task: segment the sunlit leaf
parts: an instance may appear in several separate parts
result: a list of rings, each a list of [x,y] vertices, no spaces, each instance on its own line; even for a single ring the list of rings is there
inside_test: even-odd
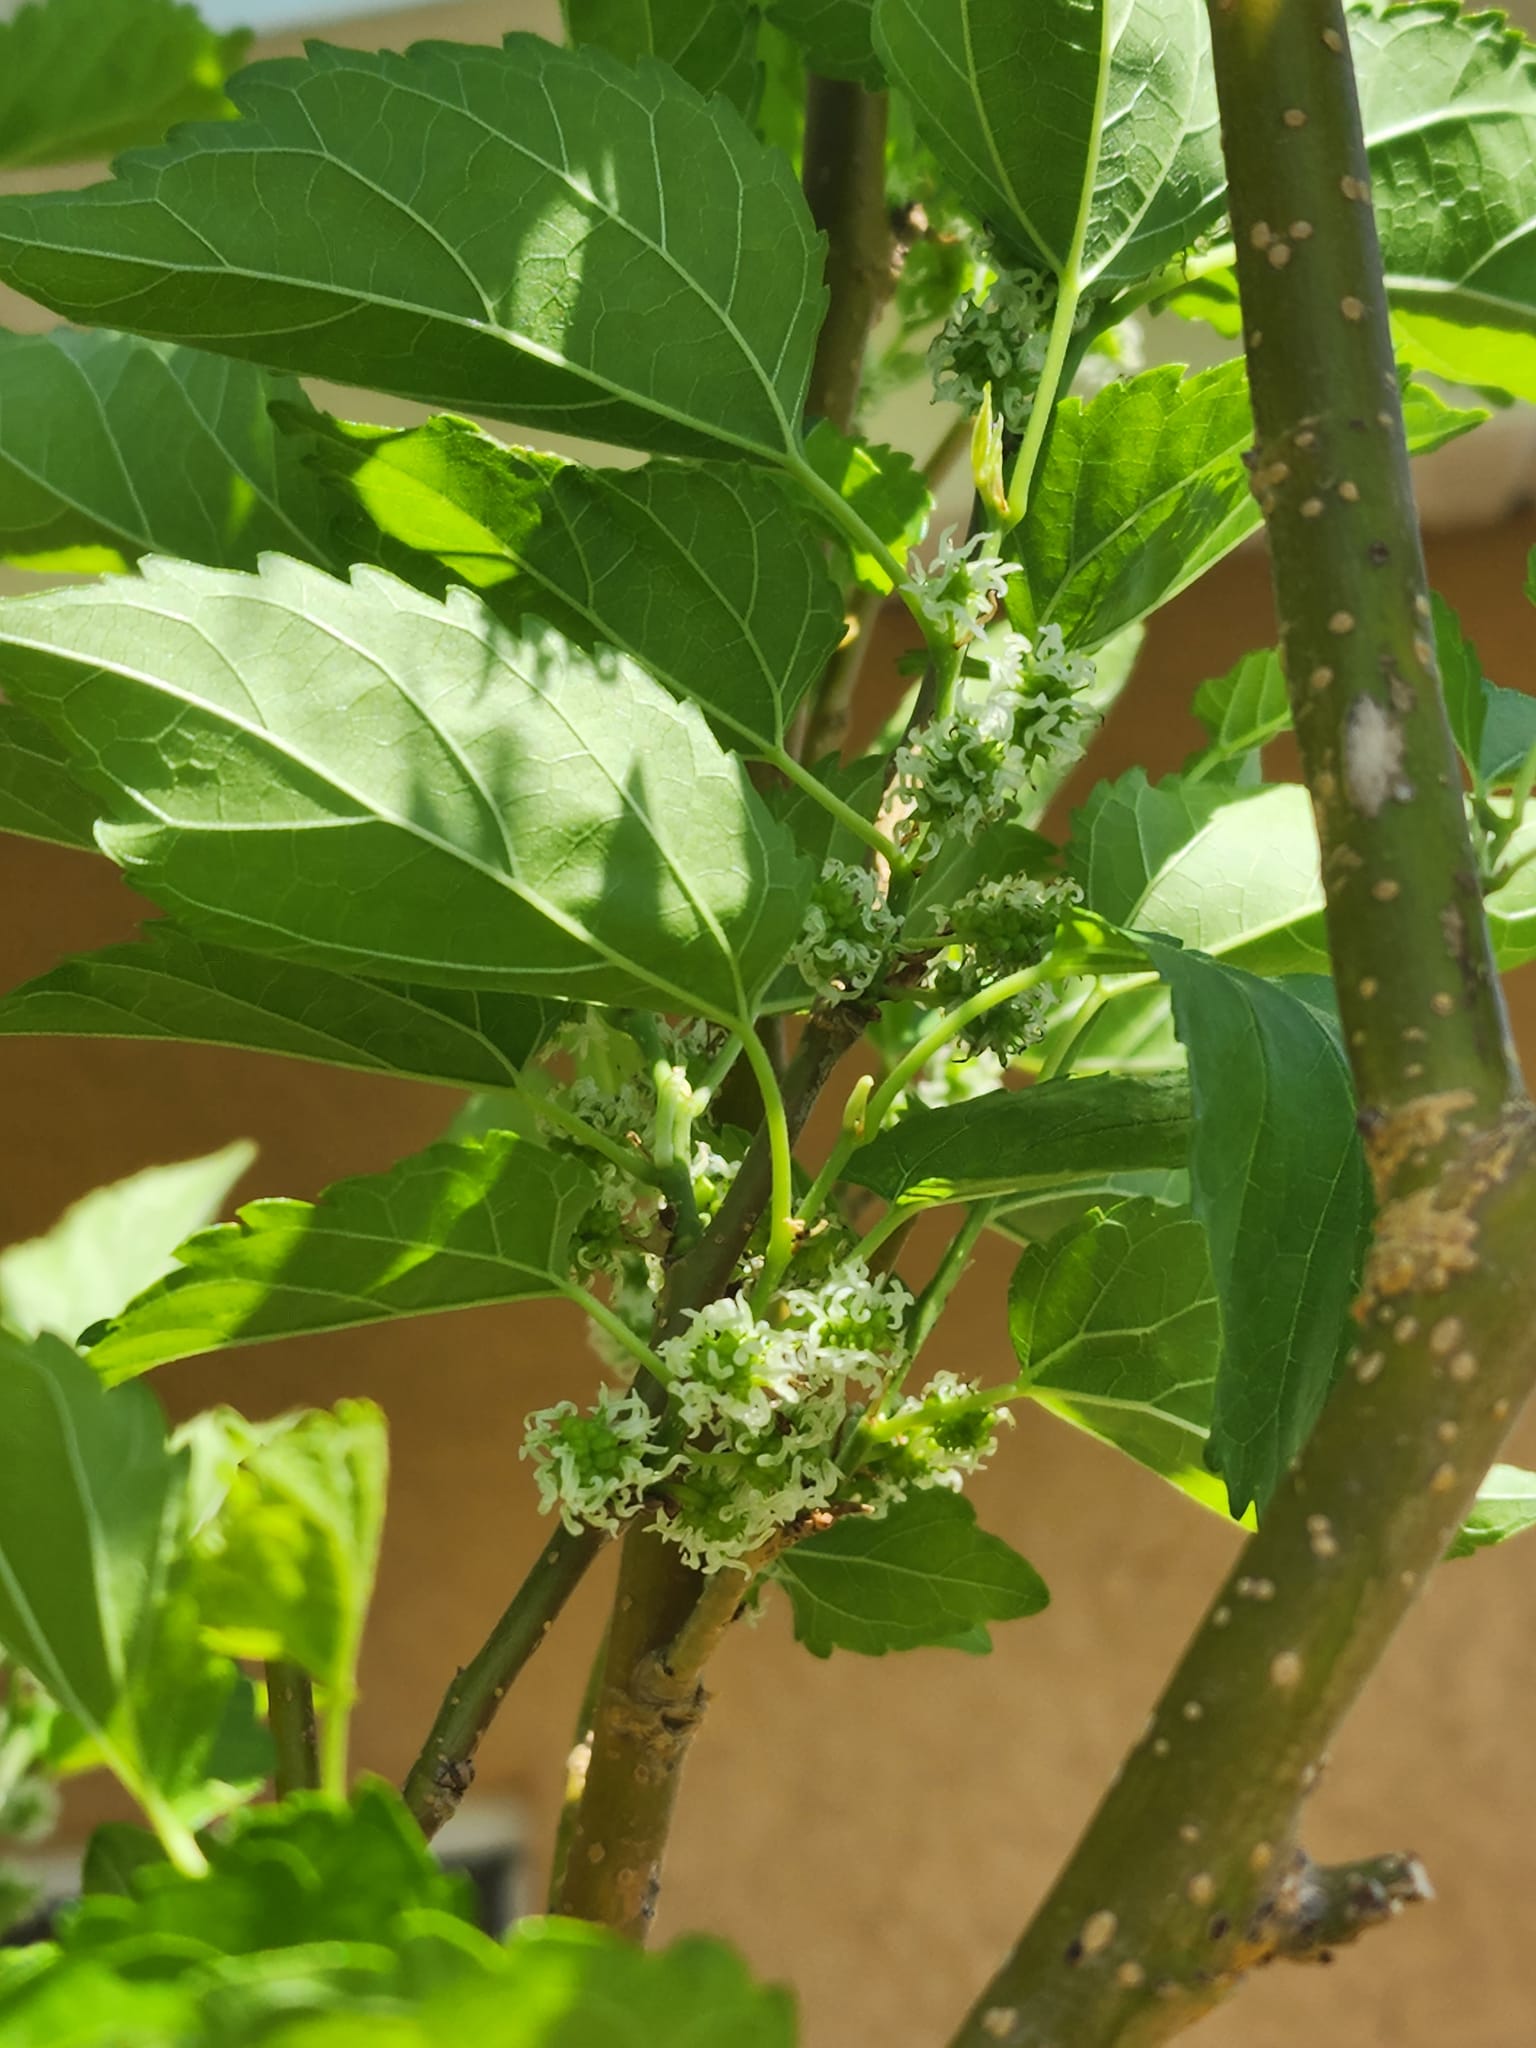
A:
[[[239,1211],[239,1221],[197,1234],[178,1249],[178,1268],[92,1337],[91,1362],[107,1381],[123,1381],[166,1361],[219,1348],[412,1316],[554,1295],[567,1291],[571,1234],[593,1199],[594,1178],[582,1164],[506,1133],[491,1133],[483,1139],[436,1145],[380,1174],[340,1182],[314,1203],[278,1200],[255,1201]]]
[[[301,963],[403,981],[686,1008],[737,1018],[793,941],[809,876],[750,788],[741,762],[722,753],[699,715],[616,655],[579,653],[550,629],[507,630],[470,591],[453,589],[445,606],[378,572],[359,570],[347,585],[303,565],[269,556],[258,578],[151,560],[140,576],[0,603],[0,675],[8,692],[46,719],[105,803],[100,843],[195,936]]]
[[[144,1170],[81,1197],[44,1235],[0,1250],[0,1319],[25,1336],[48,1330],[72,1342],[88,1325],[114,1313],[173,1266],[175,1249],[188,1234],[212,1221],[257,1154],[255,1146],[241,1141],[208,1156]]]
[[[704,95],[720,92],[746,113],[756,100],[756,8],[752,0],[653,0],[561,0],[561,11],[569,40],[576,44],[594,44],[629,64],[645,57],[659,58]]]
[[[545,429],[684,454],[734,447],[779,458],[795,447],[823,298],[821,249],[788,163],[756,141],[725,101],[704,101],[664,66],[631,69],[590,48],[573,51],[518,34],[501,46],[420,43],[404,56],[309,45],[305,56],[251,66],[231,86],[241,118],[210,129],[181,129],[161,151],[122,158],[111,181],[80,192],[0,199],[0,277],[67,316]]]
[[[1511,1465],[1494,1464],[1480,1487],[1474,1507],[1446,1553],[1447,1560],[1470,1556],[1480,1550],[1494,1547],[1536,1526],[1536,1475]]]
[[[1003,1541],[979,1528],[969,1502],[941,1488],[915,1492],[880,1519],[852,1515],[785,1551],[772,1570],[791,1598],[797,1639],[820,1658],[838,1648],[872,1656],[925,1647],[956,1647],[975,1653],[991,1649],[987,1624],[1037,1613],[1049,1602],[1046,1587],[1035,1570]]]

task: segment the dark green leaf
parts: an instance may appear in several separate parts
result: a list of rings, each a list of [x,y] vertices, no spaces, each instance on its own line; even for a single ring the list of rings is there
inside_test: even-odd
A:
[[[1191,1135],[1189,1088],[1182,1073],[1162,1076],[1099,1076],[1041,1082],[1020,1090],[1005,1090],[907,1117],[855,1152],[845,1168],[845,1177],[890,1201],[917,1206],[1028,1192],[1083,1172],[1183,1168]]]
[[[1217,1512],[1225,1511],[1225,1490],[1204,1463],[1221,1345],[1220,1314],[1204,1229],[1185,1211],[1135,1199],[1075,1220],[1048,1242],[1029,1246],[1017,1265],[1010,1290],[1010,1326],[1025,1390],[1053,1412],[1115,1447]]]
[[[536,998],[381,983],[331,970],[290,964],[199,941],[158,920],[146,926],[140,939],[70,960],[0,999],[0,1036],[76,1036],[222,1045],[466,1088],[506,1088],[514,1083],[521,1068],[565,1013],[561,1005]]]
[[[1014,0],[877,0],[875,41],[887,71],[911,101],[920,130],[964,196],[1016,256],[1062,274],[1081,230],[1081,279],[1140,279],[1187,247],[1219,202],[1224,187],[1205,26],[1196,0],[1147,0],[1112,10],[1100,0],[1059,0],[1045,13],[1020,8]],[[1100,125],[1101,66],[1106,73]]]
[[[206,1157],[146,1169],[113,1184],[93,1190],[71,1206],[44,1235],[0,1250],[0,1316],[12,1329],[29,1336],[47,1330],[72,1342],[88,1325],[111,1315],[171,1268],[176,1247],[193,1231],[211,1222],[256,1156],[254,1145],[240,1141]]]
[[[85,1854],[82,1872],[82,1890],[86,1895],[104,1893],[126,1898],[132,1896],[138,1873],[149,1866],[165,1866],[165,1852],[151,1831],[132,1823],[110,1822],[97,1827],[91,1836]]]
[[[165,346],[122,334],[60,330],[45,336],[0,333],[0,558],[36,571],[120,571],[146,553],[170,554],[215,566],[253,568],[266,549],[323,562],[331,559],[332,501],[303,462],[300,435],[279,433],[268,412],[271,403],[285,401],[297,427],[315,418],[294,381],[194,349]]]
[[[101,844],[195,936],[310,965],[400,980],[706,1011],[737,1019],[793,941],[810,875],[700,716],[617,655],[578,653],[551,630],[504,628],[471,592],[455,588],[444,606],[373,570],[342,584],[302,564],[268,557],[258,578],[151,559],[140,575],[0,604],[0,675],[8,691],[46,718],[106,801]]]
[[[1030,517],[1013,531],[1010,548],[1025,570],[1008,585],[1009,616],[1030,635],[1049,623],[1059,625],[1068,646],[1090,652],[1176,595],[1263,523],[1241,459],[1254,434],[1244,364],[1236,359],[1190,375],[1170,364],[1110,385],[1090,401],[1070,397],[1057,409],[1045,459],[1032,489]],[[1404,410],[1411,449],[1424,453],[1478,424],[1487,413],[1453,409],[1421,385],[1408,385]]]
[[[465,421],[442,417],[403,432],[327,420],[319,457],[392,546],[387,565],[416,581],[430,564],[447,571],[426,577],[436,595],[453,576],[479,589],[498,616],[512,622],[534,612],[583,644],[604,642],[631,656],[675,694],[701,703],[729,743],[771,752],[782,743],[786,722],[843,635],[843,607],[814,536],[774,478],[743,464],[686,465],[657,460],[634,470],[595,470],[501,444]]]
[[[271,1199],[246,1205],[236,1223],[201,1232],[178,1249],[179,1269],[140,1297],[93,1339],[92,1363],[109,1383],[128,1379],[170,1359],[283,1336],[352,1327],[380,1320],[556,1295],[568,1290],[569,1237],[594,1197],[594,1180],[583,1165],[504,1132],[479,1140],[438,1144],[380,1174],[339,1182],[315,1204]]]
[[[1480,1487],[1475,1506],[1446,1553],[1447,1559],[1461,1558],[1502,1543],[1536,1525],[1536,1475],[1511,1465],[1494,1464]]]
[[[160,139],[175,122],[219,117],[228,110],[222,87],[249,42],[248,30],[219,36],[203,24],[194,6],[160,0],[33,0],[0,22],[0,168],[87,161]]]
[[[886,79],[872,42],[874,0],[767,0],[767,18],[792,39],[803,52],[808,69],[827,77],[855,81],[872,91],[882,90]]]
[[[13,706],[0,701],[0,830],[79,850],[96,851],[94,827],[99,807],[69,773],[67,752],[44,725]]]
[[[1435,647],[1449,722],[1458,750],[1480,789],[1510,782],[1536,743],[1536,699],[1521,691],[1500,688],[1485,677],[1476,648],[1463,633],[1457,613],[1438,593],[1433,598]]]
[[[1020,1244],[1041,1243],[1080,1221],[1089,1209],[1122,1201],[1145,1200],[1163,1208],[1187,1209],[1189,1198],[1188,1171],[1166,1169],[1123,1172],[1101,1171],[1055,1182],[1020,1200],[1010,1200],[989,1217],[989,1228]]]
[[[978,1528],[971,1504],[943,1488],[915,1492],[879,1520],[853,1515],[788,1550],[773,1567],[773,1575],[791,1596],[797,1639],[819,1658],[839,1648],[871,1656],[924,1647],[991,1648],[985,1624],[1035,1614],[1048,1603],[1047,1588],[1032,1567],[1003,1541]]]
[[[1255,1501],[1261,1510],[1312,1427],[1332,1379],[1359,1270],[1370,1203],[1348,1069],[1329,1023],[1283,986],[1196,953],[1149,940],[1147,950],[1172,993],[1175,1027],[1188,1052],[1196,1124],[1190,1156],[1193,1212],[1206,1229],[1222,1319],[1223,1348],[1212,1417],[1211,1458],[1226,1482],[1235,1515]]]
[[[68,317],[199,345],[259,362],[551,430],[679,453],[716,453],[721,444],[779,458],[794,449],[822,305],[821,248],[787,163],[756,141],[724,101],[705,101],[660,65],[633,71],[593,50],[572,51],[520,34],[502,47],[420,43],[403,56],[308,45],[307,56],[252,66],[231,88],[242,118],[213,129],[181,130],[162,151],[123,158],[112,181],[81,192],[0,200],[0,277]]]
[[[680,0],[560,0],[568,38],[574,44],[594,44],[630,65],[645,57],[659,58],[704,95],[720,92],[744,112],[750,112],[756,97],[756,8],[753,0]]]
[[[851,439],[838,433],[827,421],[819,421],[807,436],[804,453],[809,466],[851,506],[863,523],[900,562],[924,538],[934,500],[924,476],[906,452]],[[856,548],[848,560],[852,578],[881,595],[893,589],[889,574],[874,553]],[[847,548],[847,537],[838,529],[832,537],[842,550]]]
[[[1290,725],[1290,710],[1282,664],[1276,649],[1265,648],[1243,656],[1225,676],[1203,683],[1195,694],[1193,709],[1210,734],[1210,746],[1198,760],[1194,772],[1204,774],[1226,769],[1264,746]]]

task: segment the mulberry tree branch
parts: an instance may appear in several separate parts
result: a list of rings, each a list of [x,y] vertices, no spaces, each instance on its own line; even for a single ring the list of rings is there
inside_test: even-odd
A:
[[[1300,1847],[1300,1816],[1337,1728],[1456,1529],[1536,1373],[1536,1125],[1509,1048],[1437,677],[1366,164],[1342,10],[1335,0],[1213,0],[1212,27],[1257,437],[1252,478],[1269,526],[1283,657],[1321,844],[1334,972],[1379,1205],[1351,1354],[1315,1432],[1210,1609],[1145,1731],[1046,1903],[953,2038],[962,2048],[1145,2048],[1180,2034],[1259,1961],[1317,1954],[1428,1892],[1413,1858],[1386,1858],[1321,1872]]]

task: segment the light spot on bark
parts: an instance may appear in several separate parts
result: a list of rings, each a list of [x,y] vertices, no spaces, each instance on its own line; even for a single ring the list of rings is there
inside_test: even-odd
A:
[[[1454,1013],[1456,1005],[1454,996],[1446,992],[1442,991],[1436,993],[1431,999],[1431,1008],[1438,1016],[1447,1017]]]
[[[1264,337],[1261,329],[1253,329],[1248,333],[1247,344],[1250,349],[1257,349],[1261,344]]]
[[[1351,480],[1346,479],[1338,484],[1337,489],[1339,497],[1347,502],[1358,502],[1360,495],[1358,485]]]
[[[1317,435],[1311,428],[1302,428],[1297,430],[1293,436],[1294,445],[1298,448],[1305,450],[1313,448],[1317,443]]]
[[[1402,726],[1390,710],[1372,695],[1361,692],[1350,705],[1344,732],[1344,778],[1352,805],[1367,818],[1377,817],[1390,796],[1402,800],[1413,792],[1402,776],[1404,741]],[[1336,623],[1340,613],[1329,621],[1331,630],[1339,630]]]
[[[1312,690],[1319,693],[1328,689],[1334,680],[1335,672],[1330,666],[1321,665],[1314,668],[1309,677],[1309,685]]]
[[[1217,1607],[1212,1614],[1211,1623],[1213,1628],[1224,1629],[1229,1625],[1232,1617],[1230,1608],[1225,1605]]]
[[[1267,249],[1267,259],[1271,266],[1278,269],[1287,266],[1291,260],[1292,250],[1286,241],[1273,241]]]
[[[1438,1356],[1445,1356],[1456,1350],[1461,1341],[1463,1325],[1457,1316],[1445,1316],[1435,1323],[1429,1334],[1429,1349]]]
[[[1256,1843],[1250,1853],[1248,1860],[1250,1870],[1257,1875],[1262,1875],[1273,1863],[1273,1849],[1266,1840]]]
[[[1434,650],[1430,643],[1421,637],[1416,637],[1413,643],[1413,651],[1421,666],[1427,670],[1433,667],[1435,658]]]
[[[1267,248],[1274,239],[1273,232],[1266,221],[1256,221],[1251,227],[1249,237],[1251,245],[1255,250],[1261,251]]]
[[[1378,1351],[1366,1354],[1360,1358],[1355,1370],[1357,1380],[1362,1384],[1368,1384],[1378,1376],[1384,1364],[1384,1354]]]
[[[1119,1965],[1116,1971],[1116,1981],[1124,1989],[1132,1990],[1141,1988],[1146,1983],[1146,1973],[1143,1966],[1133,1960],[1127,1960]]]
[[[1252,1599],[1259,1602],[1265,1602],[1273,1599],[1276,1589],[1273,1581],[1263,1577],[1242,1577],[1237,1580],[1234,1589],[1239,1597]]]
[[[1418,1583],[1418,1576],[1416,1572],[1410,1569],[1405,1569],[1399,1574],[1400,1584],[1405,1591],[1412,1591]]]
[[[1115,1912],[1105,1909],[1094,1912],[1085,1922],[1079,1937],[1083,1955],[1096,1955],[1109,1947],[1118,1929],[1118,1920]]]
[[[1304,518],[1313,519],[1321,516],[1326,508],[1324,502],[1320,497],[1312,496],[1302,502],[1300,508],[1301,514]]]
[[[1447,1369],[1452,1380],[1464,1384],[1476,1377],[1478,1365],[1475,1355],[1471,1352],[1463,1350],[1452,1357]]]
[[[1200,1702],[1196,1700],[1190,1700],[1185,1702],[1181,1710],[1184,1720],[1191,1722],[1197,1722],[1202,1718],[1204,1710]]]
[[[1309,239],[1315,231],[1311,222],[1304,220],[1292,221],[1289,227],[1288,234],[1293,241],[1303,241]]]
[[[1501,1422],[1507,1419],[1511,1406],[1510,1400],[1506,1397],[1501,1397],[1492,1404],[1490,1412],[1494,1420]]]
[[[1378,993],[1379,983],[1375,977],[1367,976],[1361,979],[1358,985],[1358,993],[1362,999],[1370,1000]]]
[[[1166,1737],[1157,1737],[1151,1745],[1153,1754],[1160,1759],[1168,1757],[1172,1746]]]
[[[1289,108],[1283,111],[1282,119],[1285,125],[1293,129],[1298,129],[1306,124],[1308,117],[1305,111],[1299,108]]]
[[[1339,32],[1330,27],[1322,30],[1322,40],[1327,48],[1337,54],[1342,52],[1344,48],[1344,42]]]
[[[1207,1906],[1213,1902],[1216,1895],[1215,1882],[1208,1872],[1199,1872],[1190,1878],[1186,1887],[1187,1896],[1191,1903],[1199,1907]]]
[[[1394,1326],[1393,1335],[1396,1342],[1400,1344],[1407,1344],[1413,1341],[1419,1330],[1418,1320],[1410,1315],[1400,1318]]]
[[[1446,1419],[1437,1426],[1436,1433],[1437,1437],[1442,1444],[1449,1446],[1455,1442],[1459,1435],[1459,1426],[1454,1420]]]
[[[1363,320],[1365,312],[1364,304],[1360,299],[1352,295],[1347,295],[1340,300],[1340,309],[1344,317],[1352,323],[1358,323]]]
[[[1182,1823],[1179,1829],[1180,1840],[1190,1845],[1197,1843],[1201,1837],[1201,1829],[1198,1824],[1191,1822]]]
[[[1396,900],[1400,893],[1400,884],[1393,878],[1382,878],[1372,885],[1371,895],[1378,901],[1388,903]]]
[[[1006,2042],[1015,2034],[1020,2015],[1017,2008],[991,2007],[982,2014],[980,2023],[983,2031],[996,2040]]]
[[[1297,1652],[1288,1649],[1279,1653],[1272,1659],[1269,1669],[1270,1682],[1282,1690],[1291,1690],[1299,1683],[1303,1673],[1303,1661]]]
[[[1430,1490],[1436,1494],[1451,1491],[1455,1484],[1457,1476],[1455,1467],[1449,1463],[1441,1463],[1431,1477]]]
[[[1337,1556],[1339,1547],[1330,1518],[1322,1514],[1313,1514],[1306,1519],[1310,1546],[1314,1556],[1321,1560],[1327,1560]]]
[[[1345,636],[1353,632],[1356,622],[1353,614],[1346,610],[1340,609],[1331,615],[1328,621],[1328,630],[1336,636]]]

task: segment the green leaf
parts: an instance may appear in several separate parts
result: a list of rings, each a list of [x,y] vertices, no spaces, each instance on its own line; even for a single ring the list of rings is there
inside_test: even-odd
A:
[[[1436,593],[1432,598],[1436,652],[1448,717],[1457,748],[1480,790],[1508,782],[1518,771],[1536,741],[1536,699],[1522,691],[1499,688],[1485,677],[1476,648],[1464,635],[1456,611]]]
[[[1193,768],[1200,775],[1226,770],[1255,753],[1290,725],[1290,709],[1282,664],[1276,649],[1264,648],[1242,657],[1225,676],[1202,683],[1196,693],[1192,707],[1210,735],[1210,744]]]
[[[85,1327],[114,1313],[173,1266],[175,1249],[189,1233],[212,1221],[257,1154],[254,1145],[239,1141],[209,1156],[147,1169],[91,1192],[72,1205],[45,1235],[0,1250],[0,1318],[21,1334],[31,1336],[47,1330],[72,1342]]]
[[[1433,358],[1432,367],[1458,381],[1536,397],[1536,51],[1496,13],[1467,15],[1451,4],[1350,9],[1350,33],[1371,175],[1373,207],[1391,298],[1410,350]]]
[[[347,1801],[323,1794],[298,1793],[278,1805],[249,1808],[206,1844],[210,1874],[192,1883],[165,1863],[144,1862],[127,1876],[128,1896],[106,1892],[85,1898],[60,1932],[66,1958],[92,1957],[109,1964],[133,1954],[156,1955],[167,1975],[214,1957],[240,1957],[291,1946],[399,1939],[403,1916],[426,1911],[468,1918],[468,1885],[440,1870],[397,1794],[378,1779],[364,1778]]]
[[[941,1488],[912,1493],[880,1519],[852,1515],[787,1550],[771,1570],[792,1601],[796,1636],[816,1657],[828,1657],[835,1647],[871,1656],[925,1647],[992,1648],[986,1624],[1034,1614],[1048,1604],[1047,1588],[1032,1567],[1003,1541],[978,1528],[970,1502]]]
[[[345,1791],[346,1726],[357,1693],[356,1668],[377,1567],[388,1475],[388,1440],[384,1414],[370,1402],[351,1400],[254,1426],[227,1409],[201,1415],[182,1434],[207,1475],[203,1486],[218,1499],[196,1530],[194,1581],[206,1641],[240,1660],[286,1660],[298,1665],[323,1687],[325,1730],[321,1750],[328,1788],[339,1795]]]
[[[1150,786],[1139,768],[1096,790],[1075,820],[1068,867],[1084,887],[1087,907],[1114,925],[1167,936],[1260,974],[1327,973],[1328,963],[1316,834],[1307,793],[1298,785],[1274,785],[1247,791],[1219,781],[1171,778]],[[1071,1064],[1079,1071],[1105,1065],[1163,1069],[1178,1057],[1170,1032],[1167,992],[1138,976],[1125,982],[1109,979],[1095,998],[1083,997],[1065,1007],[1042,1043],[1042,1056],[1053,1057],[1072,1039]]]
[[[700,716],[617,655],[578,653],[550,629],[506,630],[469,591],[452,590],[445,606],[369,569],[344,585],[307,566],[269,556],[259,578],[151,559],[135,577],[0,603],[0,675],[8,692],[46,719],[106,801],[101,844],[194,935],[296,962],[398,980],[687,1009],[738,1019],[796,936],[810,876],[750,788],[742,764],[720,751]]]
[[[300,435],[278,433],[268,411],[273,402],[286,401],[296,428],[318,419],[293,381],[198,350],[157,344],[121,334],[60,329],[48,335],[0,334],[0,558],[39,571],[119,572],[145,553],[172,554],[214,566],[254,568],[266,549],[323,562],[334,555],[327,539],[335,510],[319,480],[305,466]]]
[[[81,1890],[86,1895],[102,1893],[125,1897],[132,1897],[137,1873],[149,1866],[163,1866],[166,1861],[163,1849],[151,1831],[132,1823],[108,1822],[97,1827],[91,1835],[83,1861]]]
[[[1020,1200],[1010,1200],[989,1217],[989,1228],[1019,1244],[1041,1243],[1079,1222],[1090,1209],[1130,1200],[1144,1200],[1163,1208],[1188,1209],[1189,1177],[1187,1170],[1152,1169],[1126,1172],[1100,1171],[1062,1180],[1043,1187]]]
[[[195,939],[158,920],[145,926],[140,939],[69,960],[0,999],[0,1036],[73,1036],[221,1045],[465,1088],[505,1088],[513,1085],[526,1061],[567,1013],[562,1005],[530,997],[387,984],[323,968],[293,965]]]
[[[1191,1132],[1189,1086],[1182,1073],[1162,1076],[1102,1076],[1041,1082],[1019,1090],[999,1090],[969,1101],[910,1115],[857,1150],[847,1163],[843,1177],[893,1202],[921,1206],[1029,1192],[1084,1172],[1182,1168],[1186,1162]]]
[[[864,526],[900,561],[925,537],[934,500],[925,478],[907,452],[842,436],[828,421],[818,421],[807,437],[803,454],[811,469],[847,502]],[[879,557],[868,549],[850,545],[847,536],[839,528],[829,534],[841,553],[847,553],[851,578],[879,595],[889,594],[894,586]]]
[[[67,753],[44,725],[11,705],[0,701],[0,830],[79,850],[97,851],[94,830],[99,807],[68,771]]]
[[[567,1292],[571,1234],[594,1198],[594,1178],[580,1163],[503,1132],[482,1139],[436,1145],[380,1174],[338,1182],[314,1204],[282,1200],[256,1201],[239,1211],[239,1221],[196,1234],[178,1249],[179,1268],[92,1337],[92,1365],[109,1383],[125,1380],[175,1358],[286,1336],[355,1327],[386,1319],[551,1296]]]
[[[230,1802],[208,1778],[229,1714],[249,1692],[229,1661],[211,1655],[200,1641],[177,1555],[187,1456],[168,1447],[160,1409],[144,1388],[109,1389],[73,1351],[48,1335],[24,1343],[0,1330],[0,1648],[35,1677],[93,1740],[100,1757],[144,1808],[169,1851],[197,1864],[188,1830]]]
[[[793,40],[803,52],[808,69],[823,76],[854,81],[875,92],[884,88],[885,76],[873,43],[873,0],[768,0],[767,18]]]
[[[387,565],[416,582],[427,557],[448,574],[429,574],[426,585],[439,595],[451,576],[478,588],[498,617],[514,622],[534,612],[585,646],[600,640],[631,656],[676,695],[701,703],[727,742],[770,753],[782,743],[787,721],[843,636],[843,606],[813,534],[776,480],[746,465],[652,462],[634,470],[595,470],[499,443],[466,421],[443,416],[403,432],[326,420],[319,459],[390,544]]]
[[[752,0],[711,0],[701,7],[696,0],[560,0],[568,39],[575,44],[593,44],[630,65],[645,57],[658,58],[704,95],[721,93],[745,113],[750,113],[757,94],[756,62],[756,8]]]
[[[0,23],[0,168],[89,161],[160,139],[175,122],[220,117],[228,111],[222,85],[250,42],[249,30],[219,36],[203,24],[194,6],[159,0],[34,0]]]
[[[502,47],[420,43],[403,56],[308,45],[307,56],[251,66],[231,87],[241,119],[211,129],[181,130],[163,150],[123,158],[112,181],[81,192],[0,200],[0,277],[66,315],[474,413],[672,453],[711,453],[722,444],[778,459],[794,449],[824,297],[821,247],[787,162],[757,142],[724,101],[705,101],[660,65],[633,71],[602,55],[516,34]]]
[[[1057,624],[1068,647],[1090,652],[1188,586],[1263,524],[1242,459],[1254,435],[1244,363],[1235,359],[1192,374],[1169,364],[1108,386],[1089,401],[1070,397],[1057,408],[1043,465],[1032,487],[1029,519],[1013,529],[1009,549],[1025,570],[1007,586],[1010,618],[1026,634]],[[1405,421],[1411,450],[1425,453],[1477,425],[1487,413],[1451,408],[1425,387],[1409,384],[1405,393]]]
[[[1445,1554],[1447,1559],[1471,1556],[1479,1550],[1496,1546],[1536,1525],[1536,1475],[1511,1465],[1497,1464],[1492,1467],[1479,1489],[1475,1506]]]
[[[1234,1515],[1255,1501],[1261,1511],[1316,1420],[1332,1378],[1357,1280],[1370,1204],[1348,1069],[1330,1024],[1285,987],[1202,955],[1149,940],[1147,950],[1171,990],[1175,1026],[1188,1051],[1195,1120],[1190,1160],[1193,1212],[1206,1229],[1221,1312],[1223,1349],[1214,1398],[1210,1458],[1227,1483]]]
[[[1058,0],[1048,11],[1021,9],[1014,0],[876,0],[875,41],[890,76],[911,100],[919,129],[964,196],[1017,258],[1085,280],[1139,280],[1185,249],[1219,203],[1224,187],[1205,25],[1196,0],[1141,0],[1111,9],[1101,0]]]
[[[1219,1514],[1225,1512],[1225,1490],[1204,1463],[1221,1345],[1220,1313],[1205,1232],[1188,1212],[1137,1199],[1086,1214],[1045,1243],[1030,1245],[1016,1266],[1009,1297],[1010,1330],[1021,1370],[1021,1387],[1050,1411],[1116,1448]]]

